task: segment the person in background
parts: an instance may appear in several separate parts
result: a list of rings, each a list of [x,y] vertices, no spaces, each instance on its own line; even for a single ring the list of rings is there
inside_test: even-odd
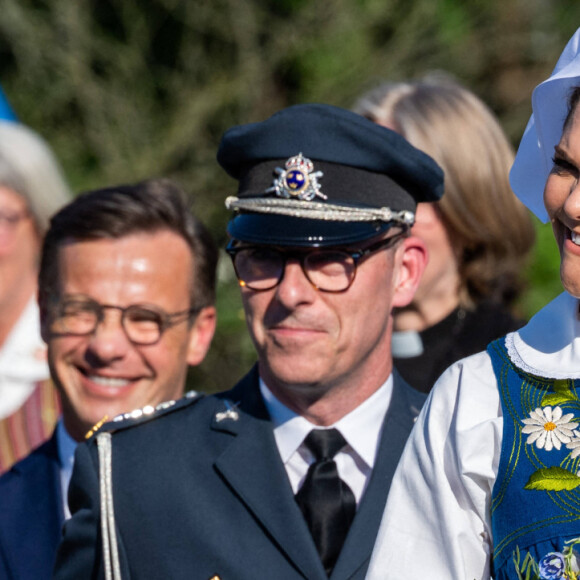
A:
[[[390,353],[391,309],[408,303],[416,289],[426,261],[424,242],[408,234],[417,201],[439,198],[443,190],[443,173],[433,160],[407,143],[401,136],[342,108],[312,104],[289,107],[260,122],[230,128],[223,136],[218,153],[219,164],[238,181],[238,194],[225,200],[234,215],[227,228],[232,240],[228,247],[238,277],[247,324],[257,352],[258,363],[231,391],[185,402],[145,418],[105,425],[88,444],[78,446],[69,499],[73,517],[66,522],[54,578],[98,578],[112,570],[118,578],[216,579],[362,580],[365,575],[391,478],[424,396],[407,385],[393,370]],[[105,475],[100,489],[97,472]]]
[[[533,113],[520,144],[510,177],[514,193],[544,222],[550,220],[560,256],[560,276],[565,292],[539,311],[526,326],[490,344],[487,349],[452,365],[437,382],[414,428],[394,478],[367,580],[414,578],[522,580],[578,579],[580,559],[580,314],[580,28],[564,50],[551,77],[536,87],[532,96]]]
[[[72,198],[58,163],[45,141],[37,134],[22,124],[0,120],[0,474],[17,460],[27,455],[31,450],[49,437],[55,425],[59,411],[58,402],[49,378],[49,371],[46,359],[46,348],[40,336],[38,307],[36,302],[38,267],[42,240],[51,216]]]
[[[168,406],[183,394],[188,366],[201,363],[210,345],[215,326],[215,276],[217,250],[207,229],[191,214],[184,193],[168,180],[156,180],[94,191],[81,195],[55,215],[45,238],[39,276],[42,334],[48,346],[48,357],[52,378],[62,400],[62,416],[52,438],[0,478],[0,579],[48,580],[51,576],[62,524],[69,514],[66,499],[76,443],[82,440],[94,424],[122,413],[146,414]]]
[[[411,385],[427,393],[441,373],[453,362],[484,349],[489,342],[521,326],[523,322],[514,316],[512,308],[522,289],[522,271],[534,242],[534,228],[527,210],[514,195],[510,187],[508,175],[513,158],[513,151],[495,116],[477,96],[446,76],[432,74],[413,82],[385,83],[361,97],[353,108],[356,112],[403,135],[409,142],[435,159],[445,172],[445,194],[439,202],[418,204],[413,233],[425,240],[429,253],[429,261],[417,292],[409,305],[394,312],[393,357],[396,368]]]

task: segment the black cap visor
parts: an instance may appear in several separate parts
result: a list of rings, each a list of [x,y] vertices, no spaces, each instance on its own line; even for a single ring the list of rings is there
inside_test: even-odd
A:
[[[333,221],[299,218],[284,215],[252,213],[239,213],[228,224],[227,231],[232,238],[248,243],[298,247],[320,247],[343,246],[370,239],[387,231],[392,227],[401,225],[394,222],[355,222]]]

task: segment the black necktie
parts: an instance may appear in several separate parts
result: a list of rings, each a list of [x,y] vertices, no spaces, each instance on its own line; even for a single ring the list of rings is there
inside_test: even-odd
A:
[[[341,550],[356,511],[356,501],[353,493],[346,483],[340,479],[333,457],[347,444],[342,435],[335,429],[313,429],[305,439],[304,443],[315,457],[315,462],[310,465],[303,485],[296,495],[296,500],[306,520],[328,576],[330,576]]]

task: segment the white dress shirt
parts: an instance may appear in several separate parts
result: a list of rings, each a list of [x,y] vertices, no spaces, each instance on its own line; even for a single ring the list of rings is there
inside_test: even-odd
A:
[[[49,373],[46,357],[46,346],[42,340],[40,334],[39,309],[35,297],[32,297],[28,304],[0,350],[0,419],[4,418],[16,411],[33,392],[37,382],[48,379]]]
[[[374,465],[383,422],[392,397],[393,381],[392,376],[370,397],[360,405],[333,425],[325,428],[336,428],[349,444],[334,457],[339,475],[352,490],[358,505],[364,493]],[[314,462],[314,457],[302,442],[311,430],[319,427],[291,410],[278,400],[260,378],[260,389],[273,424],[276,443],[295,495],[299,490],[305,478],[309,465]]]
[[[463,579],[489,579],[493,547],[490,510],[491,495],[497,474],[501,449],[503,421],[499,393],[490,358],[485,351],[455,363],[438,380],[419,416],[403,454],[393,481],[366,580],[410,578]],[[506,344],[511,360],[525,371],[547,378],[580,378],[580,324],[577,299],[564,292],[531,319],[524,328],[507,336]]]
[[[71,516],[67,500],[68,491],[74,463],[74,455],[77,443],[68,433],[61,418],[57,423],[56,432],[58,454],[60,466],[60,479],[62,494],[63,508],[63,512],[66,520]]]

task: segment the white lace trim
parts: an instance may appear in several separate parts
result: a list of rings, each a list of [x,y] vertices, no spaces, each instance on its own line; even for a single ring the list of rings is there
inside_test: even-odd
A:
[[[546,377],[546,372],[536,368],[526,363],[524,359],[520,355],[515,344],[515,340],[516,332],[511,332],[505,338],[505,345],[507,350],[508,356],[514,365],[526,373],[538,376],[542,376],[548,378],[570,378],[567,373],[563,373],[562,376],[554,376]]]
[[[565,293],[558,297],[535,315],[525,327],[506,336],[505,343],[508,355],[513,364],[525,372],[540,377],[552,379],[580,379],[580,330],[577,319],[578,300]]]

